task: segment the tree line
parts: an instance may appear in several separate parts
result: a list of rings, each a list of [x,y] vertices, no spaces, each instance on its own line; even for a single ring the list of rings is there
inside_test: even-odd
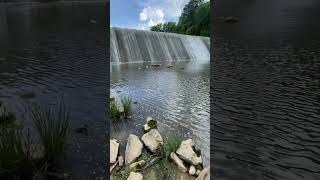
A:
[[[160,23],[154,26],[150,26],[150,31],[167,32],[192,35],[203,36],[210,36],[210,1],[206,2],[203,1],[205,0],[190,0],[188,4],[186,4],[178,21],[179,22],[172,22]]]

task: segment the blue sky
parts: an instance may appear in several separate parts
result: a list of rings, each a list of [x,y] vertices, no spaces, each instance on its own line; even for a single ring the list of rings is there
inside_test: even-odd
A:
[[[160,23],[171,21],[177,21],[185,4],[187,4],[189,0],[110,0],[111,18],[110,23],[112,27],[122,27],[136,29],[141,29],[148,30],[150,26]]]

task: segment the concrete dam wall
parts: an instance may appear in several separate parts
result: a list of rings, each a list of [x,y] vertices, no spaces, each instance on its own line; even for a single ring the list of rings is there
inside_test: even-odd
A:
[[[168,61],[191,60],[210,60],[210,38],[206,37],[193,36],[170,33],[155,32],[129,29],[117,28],[111,28],[110,31],[111,62],[123,62],[160,61]]]

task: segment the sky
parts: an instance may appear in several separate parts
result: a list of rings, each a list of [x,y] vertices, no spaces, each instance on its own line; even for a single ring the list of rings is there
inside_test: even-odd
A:
[[[149,30],[149,27],[155,25],[159,23],[165,23],[163,22],[173,21],[177,22],[180,15],[184,6],[190,1],[188,0],[110,0],[111,17],[110,26],[113,27],[121,27],[125,28],[136,29]]]

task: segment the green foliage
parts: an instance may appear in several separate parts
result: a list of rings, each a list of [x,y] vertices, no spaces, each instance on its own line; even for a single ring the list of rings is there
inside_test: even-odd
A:
[[[64,154],[64,147],[66,143],[67,137],[69,130],[69,113],[66,108],[62,101],[59,106],[57,111],[52,112],[50,108],[46,109],[46,110],[36,105],[32,110],[32,114],[34,125],[36,129],[39,134],[41,140],[44,147],[44,152],[45,159],[49,162],[57,163]]]
[[[130,171],[128,168],[125,169],[117,172],[112,175],[111,176],[111,180],[125,180],[129,177]]]
[[[151,31],[166,32],[170,32],[184,34],[203,36],[208,36],[210,35],[209,31],[210,25],[210,1],[205,3],[201,0],[190,0],[188,4],[186,4],[179,19],[178,23],[173,22],[169,22],[162,24],[161,23],[151,27],[150,29]]]
[[[179,147],[182,141],[182,137],[175,135],[171,135],[169,136],[168,136],[164,138],[165,146],[168,150],[168,151],[172,152],[176,152],[176,151]]]
[[[130,97],[127,97],[121,96],[121,102],[123,106],[123,114],[124,116],[128,116],[131,110],[131,105],[132,101]]]
[[[111,118],[120,118],[121,116],[121,112],[120,112],[118,107],[115,101],[110,101],[110,110]]]
[[[10,179],[21,178],[27,176],[31,176],[34,168],[30,157],[30,142],[22,134],[22,128],[0,128],[0,179]]]

